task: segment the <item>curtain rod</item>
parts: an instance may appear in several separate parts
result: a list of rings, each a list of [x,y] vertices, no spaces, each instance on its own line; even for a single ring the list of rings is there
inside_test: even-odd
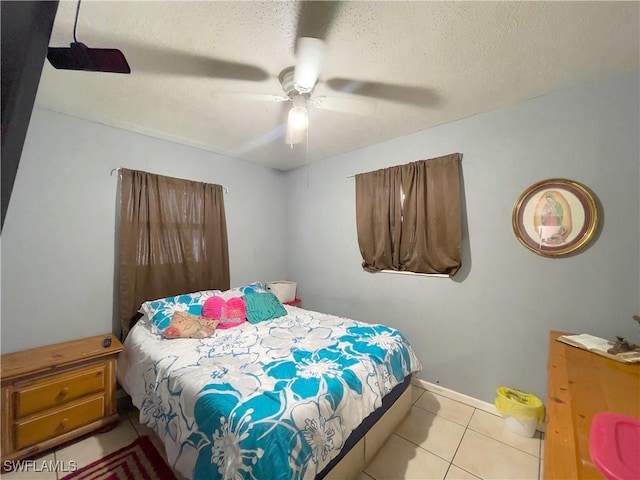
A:
[[[352,178],[353,178],[359,174],[352,174],[354,175],[349,175],[345,177],[345,179]],[[459,155],[460,160],[462,160],[463,155],[460,153],[450,154],[452,155]],[[435,157],[437,158],[429,159],[427,160],[434,160],[442,157]],[[382,167],[382,169],[387,168],[391,168],[389,167]],[[419,160],[422,161],[428,161],[426,160]],[[367,172],[370,173],[372,172]]]
[[[114,172],[118,172],[124,167],[119,167],[111,169],[110,174],[110,176],[113,176]],[[229,193],[229,189],[227,186],[223,185],[221,185],[225,193]]]

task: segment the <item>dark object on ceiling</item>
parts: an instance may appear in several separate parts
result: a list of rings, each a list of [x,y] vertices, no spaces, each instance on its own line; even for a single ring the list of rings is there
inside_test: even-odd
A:
[[[49,47],[47,57],[52,66],[57,69],[75,70],[92,71],[129,74],[131,70],[125,57],[121,51],[116,49],[94,48],[89,48],[84,43],[75,42],[70,44],[70,48]]]
[[[47,58],[54,68],[58,69],[75,70],[130,74],[131,70],[127,61],[122,52],[116,49],[90,48],[77,40],[76,33],[81,0],[78,0],[75,16],[73,32],[73,36],[74,42],[70,43],[70,48],[52,47],[48,48]]]

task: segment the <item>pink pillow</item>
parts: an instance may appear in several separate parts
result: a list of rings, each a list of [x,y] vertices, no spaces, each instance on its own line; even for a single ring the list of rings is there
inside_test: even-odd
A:
[[[215,296],[206,300],[202,309],[202,316],[219,321],[218,328],[229,328],[240,324],[246,321],[246,305],[244,300],[240,297],[234,297],[226,301],[221,297]]]

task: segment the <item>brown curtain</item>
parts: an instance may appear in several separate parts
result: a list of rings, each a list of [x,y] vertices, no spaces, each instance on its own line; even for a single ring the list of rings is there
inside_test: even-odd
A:
[[[144,301],[208,289],[227,290],[230,285],[227,235],[222,186],[162,176],[140,171],[121,169],[121,202],[119,248],[119,304],[123,338],[128,334],[130,320]]]
[[[356,216],[358,240],[365,270],[373,272],[384,270],[409,271],[418,273],[455,275],[461,264],[462,231],[460,177],[460,153],[449,155],[356,175]]]

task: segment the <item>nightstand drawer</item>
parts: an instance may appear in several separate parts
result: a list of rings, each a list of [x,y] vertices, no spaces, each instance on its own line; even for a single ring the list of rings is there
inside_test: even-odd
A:
[[[14,394],[16,412],[14,418],[18,418],[69,402],[87,395],[105,390],[105,367],[104,363],[45,378],[34,382],[22,384],[17,384]]]
[[[16,448],[21,449],[60,435],[90,423],[101,418],[104,414],[104,397],[98,396],[71,405],[65,408],[57,409],[51,413],[20,422],[16,422],[15,431],[16,438],[15,439]]]

